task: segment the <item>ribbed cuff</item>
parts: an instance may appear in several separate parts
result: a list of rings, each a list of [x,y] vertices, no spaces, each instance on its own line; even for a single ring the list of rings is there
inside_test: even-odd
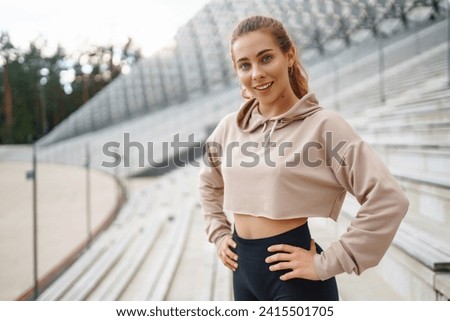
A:
[[[233,234],[229,233],[225,233],[227,234],[224,234],[218,237],[214,242],[217,252],[218,251],[221,244],[227,236],[231,236]]]
[[[337,256],[332,248],[330,248],[320,254],[316,254],[314,257],[314,266],[316,270],[317,274],[322,281],[326,280],[341,273],[345,272],[345,271],[337,257]]]

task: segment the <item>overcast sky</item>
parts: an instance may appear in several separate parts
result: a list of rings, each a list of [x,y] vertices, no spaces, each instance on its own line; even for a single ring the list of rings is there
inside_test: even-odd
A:
[[[70,53],[90,44],[101,45],[111,43],[119,45],[125,43],[128,36],[132,37],[143,50],[144,55],[148,56],[157,49],[167,44],[174,36],[178,27],[185,23],[210,0],[82,0],[66,1],[44,0],[0,0],[0,31],[8,31],[13,45],[24,48],[30,41],[40,36],[48,40],[49,47],[54,49],[59,41]]]

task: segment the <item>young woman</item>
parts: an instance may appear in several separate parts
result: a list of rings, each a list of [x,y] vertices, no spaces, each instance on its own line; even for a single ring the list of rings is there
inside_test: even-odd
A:
[[[241,83],[246,102],[235,112],[222,119],[207,141],[205,162],[199,174],[199,189],[209,242],[215,243],[219,257],[225,265],[233,271],[234,300],[338,300],[338,292],[334,276],[343,272],[359,274],[378,263],[388,248],[410,204],[402,190],[383,162],[375,152],[337,112],[320,107],[313,93],[309,92],[306,75],[298,59],[295,46],[280,22],[269,17],[255,16],[241,21],[233,32],[230,45],[232,62]],[[347,191],[356,197],[361,207],[345,233],[324,252],[311,238],[308,227],[308,217],[329,217],[336,221]],[[234,229],[227,218],[225,211],[233,213]]]

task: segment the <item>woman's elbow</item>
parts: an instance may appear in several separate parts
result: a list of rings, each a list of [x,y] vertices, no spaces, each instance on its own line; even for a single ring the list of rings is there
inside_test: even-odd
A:
[[[405,216],[409,209],[410,203],[410,202],[405,193],[402,192],[400,198],[399,196],[398,202],[399,212],[402,213],[402,218]]]

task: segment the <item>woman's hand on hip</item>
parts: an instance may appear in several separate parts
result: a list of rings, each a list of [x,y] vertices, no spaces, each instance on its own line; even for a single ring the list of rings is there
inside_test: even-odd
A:
[[[233,240],[231,235],[229,235],[222,241],[219,247],[218,252],[219,257],[225,266],[232,270],[232,271],[236,271],[236,270],[238,266],[237,262],[238,258],[237,253],[233,252],[232,248],[235,249],[237,245],[234,240]]]
[[[309,251],[302,248],[284,244],[271,245],[268,249],[269,252],[279,252],[266,258],[266,263],[275,263],[268,268],[272,271],[293,270],[282,275],[280,279],[284,281],[294,278],[300,278],[312,280],[320,280],[314,266],[314,257],[316,253],[316,246],[314,240],[311,240],[311,245]]]

